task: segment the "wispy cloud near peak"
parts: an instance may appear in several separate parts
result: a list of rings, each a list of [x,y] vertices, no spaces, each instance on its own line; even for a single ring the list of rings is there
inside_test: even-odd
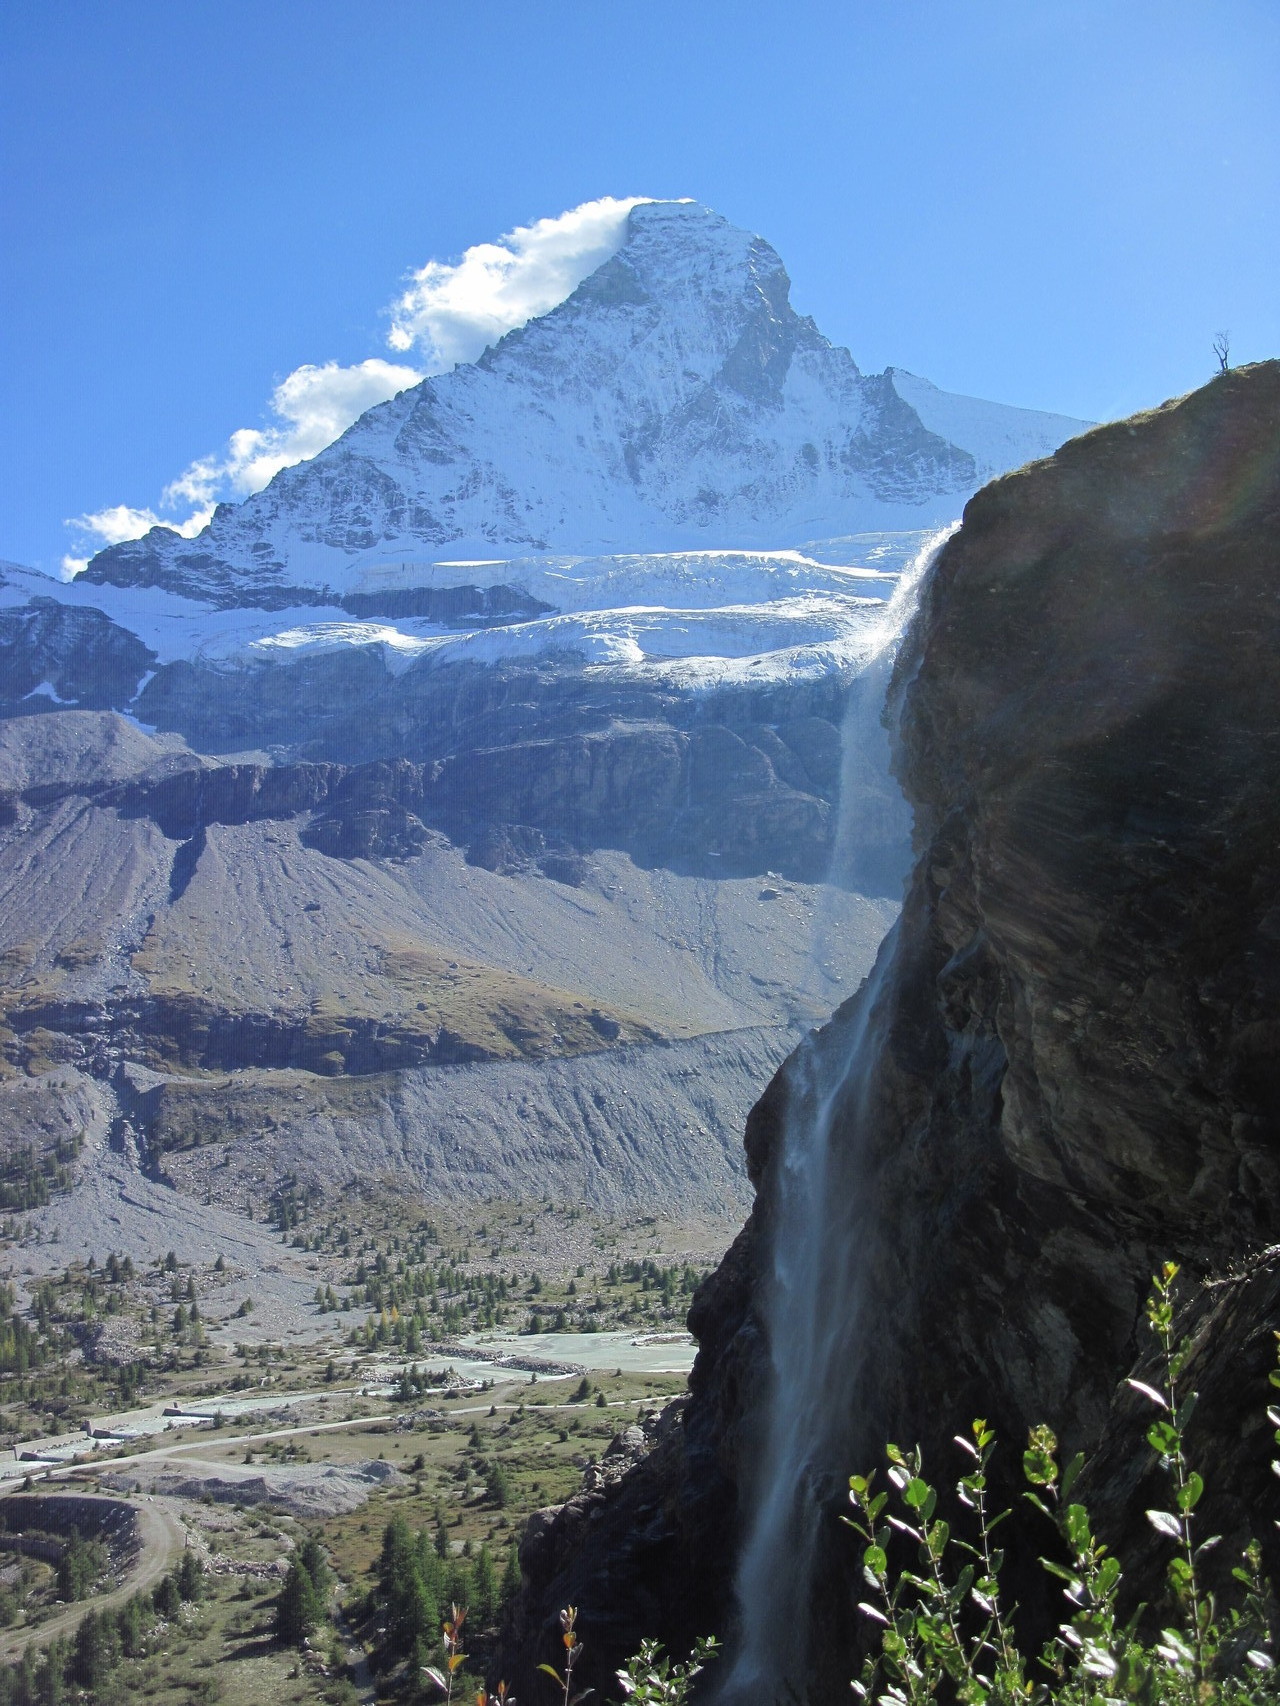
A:
[[[476,358],[488,344],[559,304],[621,245],[629,211],[647,197],[604,197],[512,230],[495,243],[474,244],[455,262],[430,261],[412,274],[407,289],[393,305],[389,342],[394,351],[417,351],[434,373]]]

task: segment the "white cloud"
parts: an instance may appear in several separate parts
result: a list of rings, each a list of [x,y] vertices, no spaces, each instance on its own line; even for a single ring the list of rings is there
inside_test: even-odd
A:
[[[630,208],[649,198],[602,198],[510,231],[497,242],[473,245],[455,262],[432,261],[410,274],[407,288],[388,310],[392,323],[387,342],[395,353],[415,356],[422,368],[374,357],[345,368],[335,362],[299,366],[275,387],[269,403],[273,418],[266,426],[232,432],[225,451],[197,459],[164,488],[157,510],[118,504],[68,520],[82,547],[97,550],[141,536],[159,524],[189,539],[204,529],[221,498],[242,498],[262,489],[279,470],[311,458],[335,440],[368,409],[432,374],[477,357],[486,345],[560,303],[620,246]],[[90,558],[68,555],[61,562],[69,579],[85,567]]]
[[[336,439],[369,408],[417,382],[424,376],[413,367],[373,358],[347,368],[332,362],[298,368],[275,387],[270,404],[276,422],[263,428],[243,428],[232,434],[225,453],[198,459],[164,489],[160,501],[161,515],[152,509],[118,504],[67,521],[94,550],[141,537],[154,526],[166,526],[185,538],[195,537],[208,523],[221,496],[246,496],[262,488],[281,469],[312,457]],[[85,567],[90,558],[67,555],[62,560],[63,575],[71,578]],[[172,519],[184,507],[190,511],[183,519]]]
[[[309,459],[333,442],[368,409],[419,382],[424,375],[415,368],[374,358],[347,368],[331,361],[321,365],[307,364],[293,371],[275,388],[270,403],[277,422],[262,429],[244,428],[233,433],[223,456],[200,458],[166,488],[161,503],[170,509],[185,501],[204,505],[226,490],[242,498],[263,488],[280,469]]]
[[[476,358],[488,344],[560,303],[621,245],[628,212],[646,197],[605,197],[508,232],[499,242],[474,245],[455,263],[431,261],[411,275],[409,286],[391,308],[392,326],[388,341],[396,351],[417,350],[435,373]]]

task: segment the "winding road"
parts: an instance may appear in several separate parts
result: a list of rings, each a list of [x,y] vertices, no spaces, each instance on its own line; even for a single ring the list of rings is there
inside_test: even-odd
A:
[[[131,1501],[139,1519],[141,1544],[138,1558],[117,1587],[90,1600],[75,1602],[53,1617],[35,1625],[6,1632],[0,1639],[0,1661],[7,1662],[19,1658],[28,1643],[34,1641],[43,1646],[55,1637],[72,1631],[89,1610],[98,1611],[117,1606],[135,1594],[154,1588],[186,1546],[186,1532],[177,1517],[164,1506],[149,1502]]]

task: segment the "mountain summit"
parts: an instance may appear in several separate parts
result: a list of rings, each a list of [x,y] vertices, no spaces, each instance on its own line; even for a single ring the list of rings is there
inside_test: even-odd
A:
[[[631,210],[621,247],[555,309],[504,337],[479,357],[371,409],[314,460],[288,468],[240,506],[221,505],[206,530],[189,542],[165,527],[97,554],[82,578],[94,583],[155,586],[228,605],[298,603],[297,587],[316,597],[359,590],[370,567],[454,557],[773,546],[876,528],[916,528],[951,518],[986,477],[1052,450],[1086,423],[947,395],[896,368],[870,377],[790,306],[788,274],[773,247],[695,202],[650,202]]]

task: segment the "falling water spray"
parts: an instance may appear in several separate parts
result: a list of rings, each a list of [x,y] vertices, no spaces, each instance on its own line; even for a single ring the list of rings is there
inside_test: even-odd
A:
[[[772,1260],[763,1305],[771,1359],[763,1447],[754,1486],[754,1512],[738,1574],[741,1644],[721,1699],[763,1706],[803,1697],[804,1649],[817,1545],[848,1467],[841,1460],[841,1438],[857,1396],[865,1239],[859,1235],[858,1208],[861,1162],[869,1136],[868,1092],[880,1045],[897,944],[897,927],[887,937],[846,1021],[838,1048],[803,1047],[789,1062],[787,1100],[773,1184]],[[835,860],[845,857],[857,824],[858,802],[850,783],[868,758],[868,744],[886,739],[880,720],[900,639],[917,602],[921,581],[951,530],[932,539],[904,574],[888,610],[880,645],[852,686],[843,731],[845,757]]]

